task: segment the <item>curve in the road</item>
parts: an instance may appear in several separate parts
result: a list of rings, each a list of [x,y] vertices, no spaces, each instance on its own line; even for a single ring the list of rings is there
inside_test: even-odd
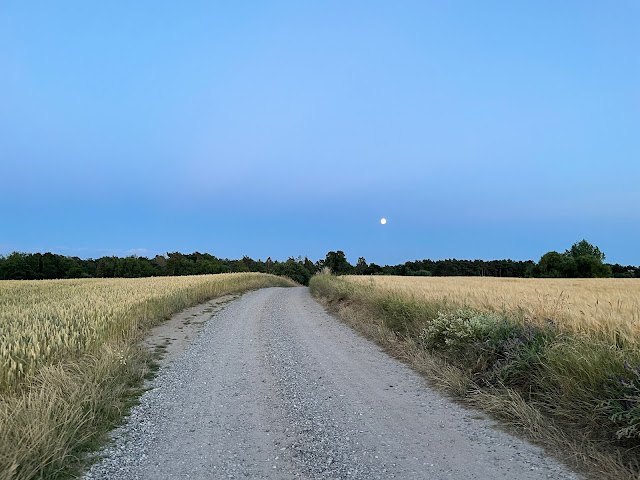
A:
[[[86,474],[86,479],[240,478],[461,479],[578,479],[545,454],[542,450],[492,427],[492,422],[468,411],[428,388],[421,377],[324,312],[304,288],[272,288],[248,293],[215,316],[186,350],[154,380],[154,388],[145,393],[126,424],[118,430],[115,445],[105,451],[105,458]]]

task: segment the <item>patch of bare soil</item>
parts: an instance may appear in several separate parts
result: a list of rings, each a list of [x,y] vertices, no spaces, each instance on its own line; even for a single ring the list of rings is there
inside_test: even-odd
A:
[[[181,352],[187,348],[192,340],[196,337],[206,323],[230,302],[240,297],[237,293],[220,297],[187,309],[175,315],[170,319],[152,329],[149,334],[140,344],[159,354],[157,362],[161,368],[166,366],[179,356]]]

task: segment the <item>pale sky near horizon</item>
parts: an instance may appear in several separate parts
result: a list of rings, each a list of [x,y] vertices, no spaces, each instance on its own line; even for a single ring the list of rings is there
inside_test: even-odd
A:
[[[331,250],[343,250],[353,264],[359,256],[382,265],[426,258],[538,260],[547,250],[563,251],[583,238],[600,247],[611,263],[640,265],[640,61],[640,3],[633,1],[490,1],[166,2],[0,1],[0,253],[46,251],[83,257],[201,251],[221,257],[285,258],[301,255],[317,260]]]

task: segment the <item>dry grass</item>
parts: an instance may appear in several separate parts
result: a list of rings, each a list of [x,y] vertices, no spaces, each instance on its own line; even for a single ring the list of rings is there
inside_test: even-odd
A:
[[[231,292],[275,284],[287,284],[284,279],[253,273],[125,279],[100,279],[21,281],[0,281],[0,392],[14,389],[26,378],[36,373],[40,367],[70,357],[93,352],[106,341],[116,341],[133,339],[155,322],[191,305]]]
[[[147,330],[180,310],[219,296],[271,286],[294,286],[294,282],[281,277],[256,273],[126,279],[98,279],[30,281],[0,281],[0,480],[15,480],[68,478],[82,463],[82,453],[95,448],[102,440],[104,433],[116,424],[134,399],[149,366],[150,355],[135,344]]]
[[[639,319],[640,279],[519,279],[448,277],[371,277],[318,275],[309,282],[312,294],[348,324],[427,377],[434,386],[505,421],[510,426],[561,455],[573,467],[585,471],[589,478],[616,480],[640,480],[640,415],[640,379]],[[492,322],[500,327],[493,330],[481,329]],[[424,332],[439,332],[437,337],[423,337]],[[449,317],[458,320],[443,323]]]
[[[406,298],[421,302],[440,302],[444,299],[455,305],[466,306],[486,311],[503,311],[520,314],[521,319],[543,326],[551,320],[562,330],[583,333],[590,337],[599,338],[617,344],[621,342],[633,344],[640,342],[640,279],[535,279],[482,277],[440,277],[348,276],[343,278],[355,284],[374,286],[377,292],[396,293]]]

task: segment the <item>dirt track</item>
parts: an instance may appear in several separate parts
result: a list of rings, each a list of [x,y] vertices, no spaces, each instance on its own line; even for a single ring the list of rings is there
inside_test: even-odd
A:
[[[154,388],[143,395],[141,405],[133,409],[129,423],[119,430],[116,445],[107,451],[105,459],[92,468],[86,478],[134,479],[189,478],[293,478],[518,479],[579,478],[546,456],[541,450],[492,427],[492,422],[464,409],[426,387],[422,378],[325,313],[304,288],[283,289],[273,288],[248,293],[211,319],[191,345],[154,380]]]

